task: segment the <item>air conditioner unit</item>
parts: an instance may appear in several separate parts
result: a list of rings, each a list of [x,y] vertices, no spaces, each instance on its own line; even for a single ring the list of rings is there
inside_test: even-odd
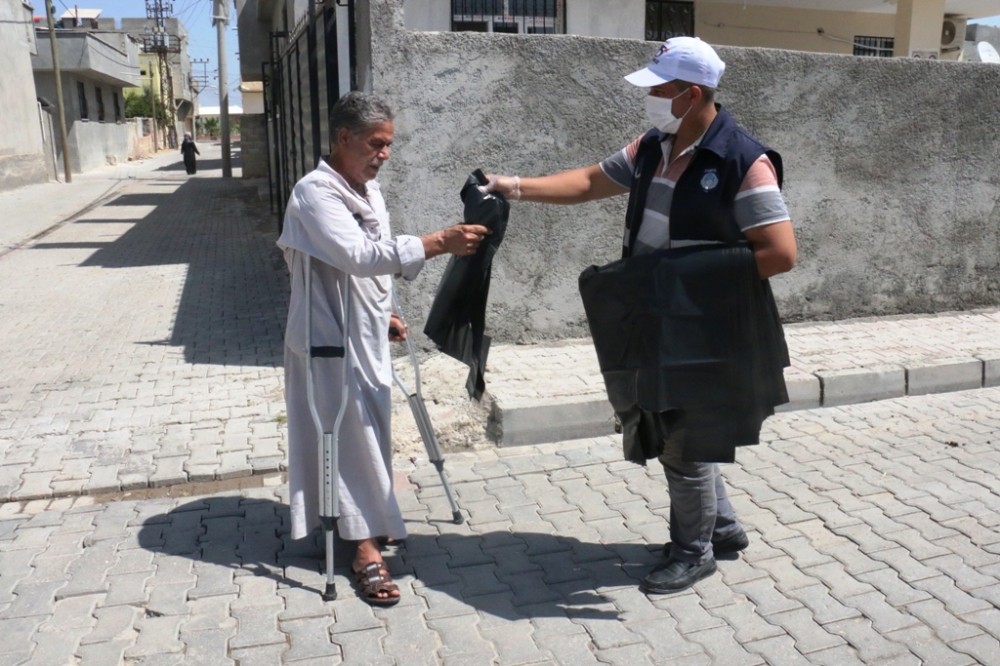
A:
[[[941,47],[943,52],[947,52],[953,50],[960,50],[965,40],[966,32],[967,20],[962,18],[945,18],[942,25]]]

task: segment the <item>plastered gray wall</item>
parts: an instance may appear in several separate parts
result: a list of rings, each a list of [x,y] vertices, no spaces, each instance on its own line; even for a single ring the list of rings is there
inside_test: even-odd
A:
[[[26,23],[29,19],[28,13],[22,9],[21,3],[0,3],[0,43],[6,46],[0,49],[0,99],[3,100],[2,123],[0,127],[0,191],[47,180],[49,176],[46,167],[39,112],[32,72],[29,36],[31,28]]]
[[[114,121],[114,109],[107,84],[71,74],[61,75],[66,114],[67,130],[70,149],[70,167],[72,172],[81,173],[108,165],[127,162],[129,154],[128,131],[123,116],[122,121]],[[57,99],[54,75],[48,72],[35,72],[37,94],[51,100]],[[77,82],[83,82],[90,118],[86,121],[81,119]],[[97,120],[97,110],[95,85],[102,88],[105,98],[105,122]],[[59,164],[62,165],[62,146],[56,140]],[[121,90],[116,88],[113,92],[121,98]],[[124,115],[124,101],[120,101],[122,113]]]
[[[1000,67],[978,64],[866,58],[758,49],[718,48],[728,66],[719,99],[752,131],[784,155],[785,192],[799,241],[799,266],[772,281],[784,319],[792,321],[963,309],[1000,303],[1000,211],[997,206],[1000,138],[994,127],[1000,102]],[[594,163],[644,131],[642,94],[620,78],[648,60],[657,45],[638,41],[566,36],[521,36],[462,33],[429,34],[404,31],[400,0],[373,0],[371,90],[386,97],[398,111],[393,156],[380,175],[396,233],[423,233],[461,219],[459,189],[472,168],[529,176]],[[495,341],[528,341],[587,335],[575,280],[586,266],[615,260],[620,250],[625,197],[572,207],[515,203],[504,243],[495,262],[487,322]],[[424,317],[446,261],[436,260],[402,292],[411,319]]]

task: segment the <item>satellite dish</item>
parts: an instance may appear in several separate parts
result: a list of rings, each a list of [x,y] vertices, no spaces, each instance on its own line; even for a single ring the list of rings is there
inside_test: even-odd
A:
[[[1000,64],[1000,54],[994,46],[988,42],[984,41],[980,41],[977,45],[977,51],[982,62],[987,63]]]

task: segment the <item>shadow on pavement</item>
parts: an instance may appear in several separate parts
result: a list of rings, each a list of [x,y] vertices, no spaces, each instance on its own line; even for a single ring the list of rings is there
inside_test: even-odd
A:
[[[196,167],[199,172],[213,170],[221,170],[223,166],[221,158],[205,159],[196,156]],[[230,150],[231,156],[230,160],[232,168],[242,168],[240,143],[239,141],[230,143]],[[185,167],[178,150],[177,157],[177,161],[154,170],[158,172],[185,172]],[[203,145],[212,145],[212,142],[207,142]],[[199,148],[203,147],[199,144]]]
[[[274,243],[276,236],[273,219],[265,205],[258,204],[255,192],[238,181],[217,179],[193,179],[182,182],[172,193],[121,195],[109,205],[151,205],[156,207],[139,220],[117,220],[134,225],[113,242],[99,249],[81,265],[120,268],[187,264],[187,272],[173,327],[168,339],[147,341],[147,344],[165,344],[184,347],[186,362],[197,363],[277,367],[282,364],[283,332],[287,308],[288,282],[283,260]],[[94,220],[80,220],[73,224],[93,224]]]
[[[642,543],[588,543],[569,536],[529,532],[494,531],[482,534],[410,535],[405,543],[388,548],[383,557],[406,594],[422,594],[433,604],[433,596],[445,595],[482,612],[510,620],[528,617],[566,617],[584,619],[617,619],[620,612],[602,590],[632,588],[659,560],[659,553]],[[290,587],[314,588],[318,597],[323,579],[323,547],[310,538],[294,542],[288,538],[289,510],[285,504],[271,500],[227,496],[201,499],[184,504],[166,513],[146,518],[137,537],[141,548],[269,577]],[[354,545],[338,540],[334,554],[337,575],[349,577]],[[339,601],[353,597],[353,590],[344,590],[338,577]],[[311,573],[300,581],[302,571]],[[411,575],[413,586],[406,585]]]
[[[196,164],[196,168],[198,173],[214,170],[221,170],[223,166],[221,158],[219,159],[197,159]],[[157,168],[156,171],[163,172],[185,172],[185,167],[182,161],[178,161],[169,165]],[[231,159],[231,168],[241,168],[241,162],[237,154],[234,153]]]
[[[162,193],[145,193],[123,194],[104,204],[106,206],[158,206],[167,204],[172,194],[168,192]]]

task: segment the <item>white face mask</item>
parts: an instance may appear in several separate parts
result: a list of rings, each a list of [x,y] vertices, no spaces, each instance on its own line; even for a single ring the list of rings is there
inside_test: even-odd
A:
[[[672,111],[672,102],[690,90],[690,88],[671,98],[664,98],[651,95],[647,95],[645,99],[646,116],[650,123],[655,127],[665,133],[670,134],[675,134],[679,128],[684,117],[690,109],[690,106],[681,117],[675,116]]]

